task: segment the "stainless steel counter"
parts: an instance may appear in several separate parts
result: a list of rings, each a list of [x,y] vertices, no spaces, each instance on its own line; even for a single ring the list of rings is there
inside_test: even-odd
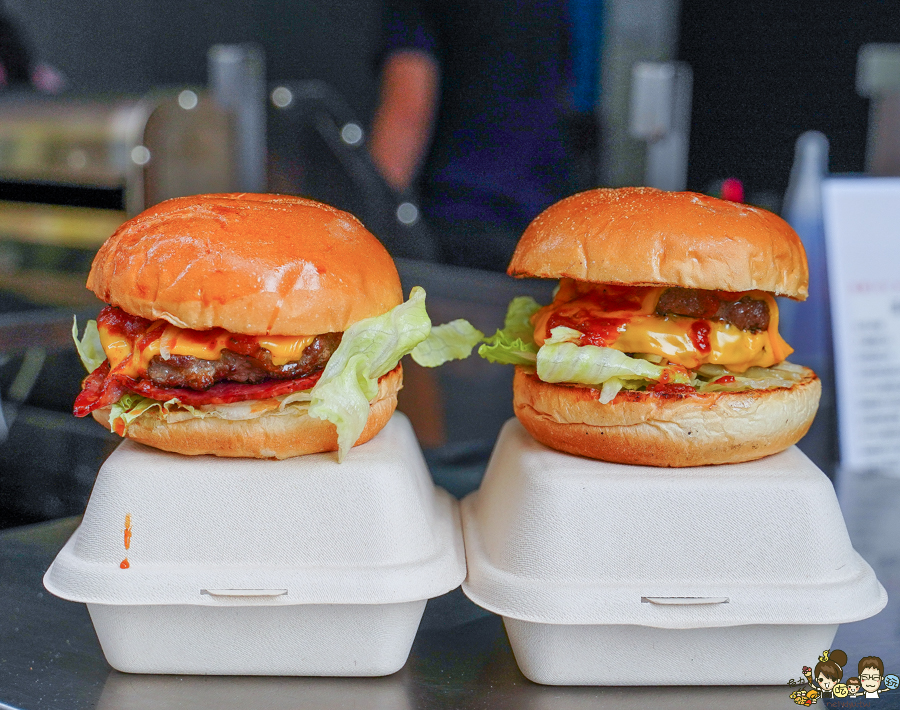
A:
[[[788,687],[663,687],[599,688],[551,687],[532,684],[519,673],[500,620],[475,608],[457,591],[430,602],[407,665],[390,677],[367,679],[153,676],[121,674],[107,666],[84,606],[56,599],[42,589],[41,576],[78,522],[74,518],[0,532],[0,707],[27,710],[86,710],[96,708],[126,710],[190,708],[196,710],[335,708],[413,709],[417,708],[490,709],[514,708],[576,710],[583,708],[795,708]],[[883,659],[887,673],[900,673],[900,479],[866,478],[848,482],[842,504],[854,546],[872,565],[891,597],[888,607],[872,619],[841,626],[834,647],[844,649],[854,665],[861,656],[876,655]],[[883,694],[878,700],[827,700],[827,707],[900,708],[900,690]],[[810,550],[809,555],[823,555],[828,551]]]

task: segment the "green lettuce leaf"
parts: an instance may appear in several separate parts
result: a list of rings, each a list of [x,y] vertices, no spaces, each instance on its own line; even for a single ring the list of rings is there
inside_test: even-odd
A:
[[[519,339],[526,343],[534,344],[533,334],[534,330],[531,320],[532,316],[542,307],[531,297],[527,296],[515,297],[510,303],[505,318],[503,332],[505,336],[511,340]]]
[[[485,343],[479,347],[478,354],[492,363],[534,366],[537,353],[537,346],[532,343],[527,343],[520,339],[511,340],[504,336],[501,330],[494,335],[486,339]]]
[[[415,347],[411,353],[412,359],[418,364],[425,367],[437,367],[451,360],[468,358],[476,344],[484,338],[484,334],[464,319],[458,319],[446,324],[432,327],[429,336]]]
[[[524,296],[514,298],[508,307],[503,329],[488,337],[478,350],[479,355],[492,363],[534,366],[538,350],[533,337],[533,327],[530,320],[533,315],[541,306],[531,297]]]
[[[77,317],[73,317],[73,323],[72,334],[74,342],[82,363],[86,370],[91,373],[99,367],[107,359],[101,343],[96,321],[92,320],[88,320],[82,339],[79,339],[77,321]]]
[[[589,345],[579,346],[572,342],[547,342],[537,353],[536,363],[538,376],[542,381],[552,383],[573,383],[591,385],[601,385],[613,378],[617,378],[624,381],[638,379],[659,381],[665,368],[644,360],[633,358],[614,349]],[[670,368],[671,382],[687,384],[691,381],[684,373]],[[554,335],[558,329],[553,330]]]
[[[314,417],[332,422],[338,430],[338,457],[341,461],[363,431],[369,412],[369,401],[377,395],[378,379],[396,366],[400,359],[428,337],[432,325],[425,308],[425,291],[420,287],[413,287],[409,300],[380,316],[362,320],[350,326],[344,334],[339,346],[329,360],[320,379],[313,388],[309,414]]]

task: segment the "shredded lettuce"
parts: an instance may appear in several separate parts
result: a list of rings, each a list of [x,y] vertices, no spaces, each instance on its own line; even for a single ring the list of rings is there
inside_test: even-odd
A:
[[[623,380],[617,377],[612,377],[603,383],[599,400],[601,404],[606,404],[613,400],[618,393],[623,388],[624,384]]]
[[[158,408],[160,417],[169,423],[174,423],[188,419],[212,417],[234,421],[253,419],[265,415],[276,415],[295,414],[299,411],[306,411],[311,397],[311,389],[283,395],[268,401],[261,402],[253,400],[225,404],[203,405],[196,407],[182,403],[176,398],[163,402],[130,392],[125,394],[111,407],[110,420],[113,430],[123,435],[134,420],[154,408]]]
[[[411,358],[418,364],[425,367],[437,367],[450,360],[467,358],[476,344],[484,338],[484,334],[467,321],[463,319],[458,319],[446,324],[432,327],[429,336],[411,351]]]
[[[110,417],[110,425],[112,430],[123,436],[128,427],[133,421],[152,408],[157,407],[166,412],[170,411],[173,405],[179,404],[174,399],[164,403],[133,393],[127,393],[111,406]]]
[[[538,376],[542,381],[552,383],[571,383],[591,385],[601,385],[613,378],[625,381],[637,379],[659,381],[667,368],[670,374],[670,382],[687,384],[691,381],[682,371],[657,365],[644,360],[634,358],[613,349],[589,345],[579,346],[572,342],[548,342],[538,351],[536,363]]]
[[[732,372],[721,366],[717,365],[706,364],[698,368],[698,380],[695,384],[700,392],[734,391],[741,391],[751,389],[789,388],[801,381],[807,374],[806,368],[785,361],[776,365],[766,368],[760,367],[751,367],[742,373]],[[728,375],[732,376],[734,380],[727,382],[719,382],[719,378]]]
[[[402,357],[410,352],[430,335],[431,323],[425,308],[425,291],[420,287],[413,287],[409,300],[380,316],[365,319],[351,325],[343,335],[340,345],[328,361],[321,377],[313,388],[309,412],[310,416],[332,422],[336,426],[338,434],[338,459],[342,460],[363,431],[369,412],[369,402],[377,395],[379,378],[393,369]]]
[[[88,320],[83,337],[79,340],[78,332],[77,317],[73,316],[72,336],[78,353],[82,363],[86,370],[91,373],[99,367],[107,359],[101,343],[99,331],[95,320]]]

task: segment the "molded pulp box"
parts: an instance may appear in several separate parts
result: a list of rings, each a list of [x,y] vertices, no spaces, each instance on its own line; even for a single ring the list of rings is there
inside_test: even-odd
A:
[[[831,482],[796,448],[757,461],[723,466],[669,469],[607,463],[558,452],[535,442],[515,419],[502,430],[480,489],[463,500],[462,511],[469,574],[462,589],[475,603],[503,616],[517,662],[525,676],[539,683],[615,685],[696,684],[783,684],[831,644],[838,624],[870,617],[885,607],[887,596],[870,567],[852,548]]]
[[[108,662],[119,670],[145,673],[299,675],[386,675],[404,666],[427,599],[454,589],[466,575],[457,501],[434,485],[407,418],[398,413],[372,441],[353,449],[341,465],[332,452],[278,461],[179,456],[125,441],[102,466],[82,523],[45,574],[44,583],[49,592],[69,600],[86,602]]]

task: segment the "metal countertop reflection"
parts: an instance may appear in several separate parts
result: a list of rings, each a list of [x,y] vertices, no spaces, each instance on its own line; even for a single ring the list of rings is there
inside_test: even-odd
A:
[[[0,532],[0,707],[27,710],[163,710],[167,708],[297,710],[303,708],[363,708],[380,710],[449,709],[583,710],[602,708],[792,708],[789,687],[545,687],[528,681],[518,670],[500,619],[473,606],[458,590],[430,602],[406,666],[394,675],[381,678],[317,678],[160,676],[123,674],[110,669],[103,656],[84,605],[63,601],[43,591],[41,576],[79,521],[73,518]],[[891,598],[887,608],[869,620],[841,626],[833,647],[844,649],[852,660],[869,654],[882,657],[887,673],[900,671],[900,515],[900,479],[859,478],[841,499],[854,547],[871,563]],[[870,702],[879,708],[900,708],[900,691]]]

